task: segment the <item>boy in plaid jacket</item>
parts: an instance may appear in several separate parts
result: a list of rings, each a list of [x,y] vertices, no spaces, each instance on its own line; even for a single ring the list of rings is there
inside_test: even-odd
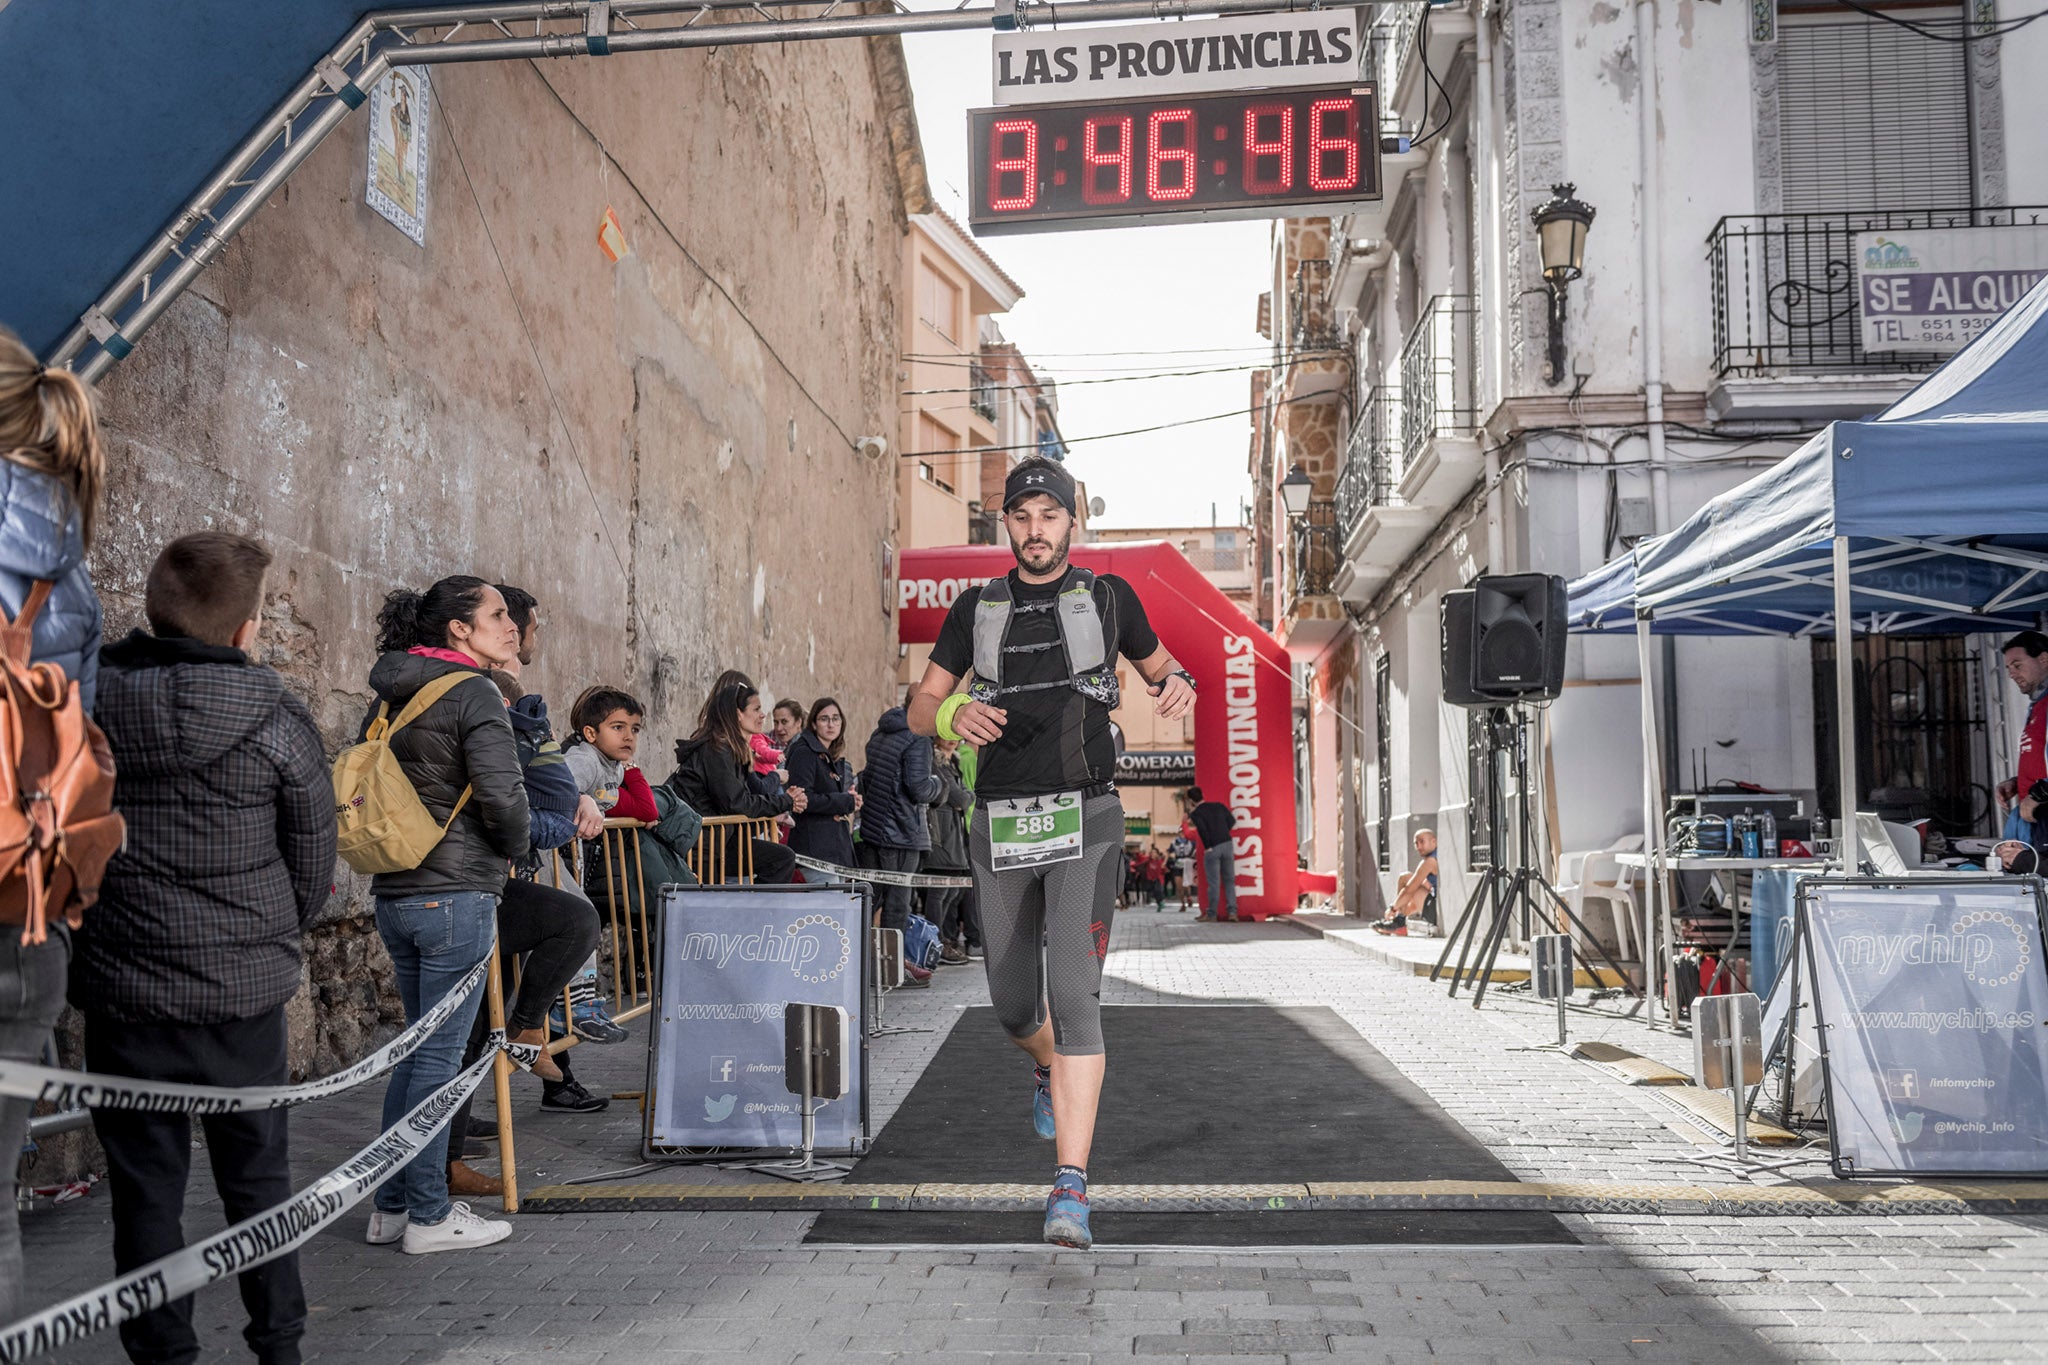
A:
[[[272,669],[251,662],[270,553],[246,537],[210,532],[183,537],[163,549],[147,579],[145,610],[151,626],[103,650],[95,715],[108,737],[117,765],[116,804],[128,821],[128,844],[108,865],[99,901],[78,936],[69,995],[84,1014],[87,1070],[154,1080],[250,1088],[288,1083],[285,1005],[301,985],[301,930],[331,893],[337,835],[328,760],[310,714]],[[128,1271],[184,1246],[181,1218],[191,1156],[190,1118],[129,1109],[100,1109],[94,1123],[107,1153],[113,1203],[115,1269]],[[214,1179],[232,1223],[292,1198],[285,1109],[201,1116]],[[240,1275],[250,1349],[268,1365],[297,1365],[307,1314],[295,1255],[286,1255]],[[191,1361],[200,1354],[188,1295],[120,1326],[122,1343],[134,1361]]]

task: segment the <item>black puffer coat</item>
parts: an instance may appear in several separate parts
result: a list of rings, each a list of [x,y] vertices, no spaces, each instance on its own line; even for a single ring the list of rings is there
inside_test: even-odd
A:
[[[738,758],[708,739],[687,738],[676,744],[677,769],[662,785],[703,816],[744,816],[754,818],[774,817],[790,811],[793,802],[786,793],[764,794],[749,785],[746,766]]]
[[[805,730],[791,743],[785,758],[789,789],[803,789],[807,795],[807,809],[797,815],[787,843],[794,853],[845,866],[854,865],[852,830],[845,817],[855,813],[853,771],[847,759],[831,760],[822,741],[811,730]]]
[[[337,839],[328,761],[312,717],[270,668],[251,666],[241,651],[185,639],[157,639],[139,630],[101,653],[96,718],[106,732],[118,766],[114,801],[128,823],[127,846],[108,864],[100,898],[75,941],[70,994],[80,1008],[127,1022],[217,1023],[256,1016],[289,1000],[300,984],[300,929],[332,891]]]
[[[381,656],[370,673],[370,684],[395,719],[409,700],[429,682],[453,671],[472,674],[390,739],[393,749],[422,802],[436,819],[445,822],[466,784],[474,792],[439,844],[417,869],[376,875],[371,888],[376,896],[404,897],[448,891],[499,892],[508,877],[508,860],[523,859],[529,850],[529,810],[516,743],[501,692],[482,672],[451,661],[394,651]],[[377,713],[374,705],[365,718],[364,731]]]
[[[931,739],[909,731],[905,707],[898,707],[883,714],[866,747],[866,765],[859,780],[862,797],[861,841],[879,846],[925,851],[930,845],[925,807],[940,799],[944,788],[932,770],[933,746]]]

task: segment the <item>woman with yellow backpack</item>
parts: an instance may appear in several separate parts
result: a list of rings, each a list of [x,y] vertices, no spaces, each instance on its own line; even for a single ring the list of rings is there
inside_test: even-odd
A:
[[[500,592],[480,578],[452,575],[423,592],[391,592],[378,618],[380,656],[369,677],[379,701],[365,722],[365,741],[340,755],[335,770],[342,856],[358,871],[371,871],[377,928],[393,961],[408,1024],[437,1003],[492,952],[497,906],[510,860],[524,857],[529,847],[529,811],[515,739],[498,687],[486,673],[516,660],[519,634]],[[511,1235],[509,1223],[483,1219],[449,1197],[443,1147],[437,1143],[377,1189],[366,1240],[374,1244],[400,1242],[410,1255],[490,1245]],[[382,1110],[387,1129],[457,1074],[464,1045],[483,995],[480,989],[392,1074]]]

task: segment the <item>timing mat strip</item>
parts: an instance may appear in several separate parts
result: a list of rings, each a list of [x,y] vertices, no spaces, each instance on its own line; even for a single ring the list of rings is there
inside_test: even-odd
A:
[[[2048,1181],[1880,1185],[1818,1180],[1784,1185],[1705,1185],[1610,1182],[1331,1182],[1213,1185],[1096,1185],[1090,1189],[1091,1207],[1099,1212],[1196,1213],[1212,1212],[1393,1211],[1527,1212],[1758,1217],[1853,1215],[1862,1216],[2048,1213]],[[1046,1187],[1041,1184],[776,1184],[633,1184],[541,1187],[526,1193],[521,1210],[536,1213],[680,1211],[776,1211],[1035,1212],[1043,1209]]]

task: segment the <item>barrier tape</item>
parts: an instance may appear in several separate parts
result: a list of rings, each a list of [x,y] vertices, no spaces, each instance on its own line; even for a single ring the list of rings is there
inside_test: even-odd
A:
[[[834,874],[845,879],[880,884],[926,888],[967,888],[973,885],[972,878],[965,877],[899,872],[876,869],[851,868],[795,854],[797,865],[810,869]]]
[[[49,1102],[60,1109],[114,1108],[166,1113],[211,1114],[294,1107],[342,1093],[384,1073],[411,1055],[463,1004],[487,976],[489,958],[483,960],[437,1004],[385,1046],[339,1072],[312,1082],[289,1086],[238,1088],[159,1082],[93,1074],[0,1060],[0,1096]],[[522,1051],[538,1053],[536,1046],[506,1046],[516,1062],[530,1070],[533,1058],[519,1059]]]
[[[490,1073],[497,1050],[488,1048],[482,1058],[429,1096],[340,1167],[325,1174],[286,1203],[242,1221],[205,1240],[172,1253],[108,1283],[0,1328],[0,1362],[8,1365],[48,1353],[156,1309],[217,1282],[292,1252],[437,1140],[451,1118]]]

